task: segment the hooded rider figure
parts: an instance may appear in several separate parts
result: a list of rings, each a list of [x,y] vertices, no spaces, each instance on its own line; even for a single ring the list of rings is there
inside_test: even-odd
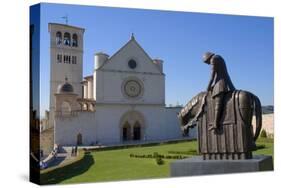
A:
[[[209,129],[209,130],[218,129],[219,127],[221,116],[223,110],[224,104],[223,105],[225,93],[235,90],[235,89],[229,76],[227,70],[224,59],[219,55],[209,52],[208,52],[203,55],[203,61],[207,64],[211,65],[212,67],[212,71],[210,80],[207,88],[207,92],[211,91],[211,95],[213,99],[215,102],[215,113],[214,122],[210,128]]]

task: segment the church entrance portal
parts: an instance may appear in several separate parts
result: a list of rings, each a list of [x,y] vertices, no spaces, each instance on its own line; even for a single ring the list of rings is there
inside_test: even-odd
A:
[[[144,132],[144,122],[142,114],[138,112],[134,111],[129,111],[122,116],[121,120],[121,124],[120,131],[121,135],[120,136],[122,141],[135,141],[142,140],[142,139]]]

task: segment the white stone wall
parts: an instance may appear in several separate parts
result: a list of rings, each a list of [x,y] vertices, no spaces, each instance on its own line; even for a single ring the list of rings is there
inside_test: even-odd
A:
[[[180,123],[177,117],[177,113],[181,110],[181,107],[166,107],[165,112],[166,122],[165,120],[166,131],[170,133],[168,136],[167,134],[167,138],[178,138],[178,139],[182,137],[182,135]],[[187,137],[186,135],[186,138],[189,138],[193,139],[197,138],[197,127],[196,127],[189,129],[189,133]]]
[[[87,99],[88,97],[88,82],[85,81],[83,84],[83,98]]]
[[[167,108],[167,107],[164,109],[165,113],[164,115],[165,119],[165,125],[167,134],[167,138],[180,138],[182,134],[181,132],[180,125],[179,120],[178,122],[177,113],[182,109],[180,108]]]
[[[135,109],[143,114],[145,121],[145,129],[144,133],[146,141],[147,140],[164,140],[167,134],[166,130],[166,126],[163,124],[165,123],[164,108],[161,106],[148,105],[150,106],[143,105],[139,105],[141,106],[136,106]]]
[[[95,141],[97,137],[96,125],[97,125],[96,121],[95,114],[94,112],[78,112],[78,114],[79,115],[70,117],[64,118],[57,117],[55,123],[55,143],[60,145],[69,146],[73,146],[77,144],[77,136],[80,132],[82,135],[82,141],[84,145],[91,145],[93,141]]]
[[[144,122],[143,137],[141,141],[150,141],[176,139],[183,138],[178,120],[176,114],[179,109],[173,108],[168,109],[163,106],[149,105],[115,105],[101,104],[96,107],[96,112],[79,112],[78,115],[70,118],[56,118],[55,129],[55,143],[62,145],[75,145],[77,141],[77,134],[81,132],[83,139],[83,145],[90,145],[97,141],[101,144],[118,144],[122,143],[121,124],[121,117],[128,112],[133,110],[141,113],[144,118]],[[191,130],[191,137],[194,136]]]
[[[262,129],[264,129],[269,137],[273,137],[274,133],[274,114],[263,114],[262,117]],[[254,115],[252,123],[254,129],[255,131],[256,123],[255,116]]]
[[[92,99],[93,99],[93,78],[88,78],[87,81],[87,89],[88,95],[87,93],[87,98]]]
[[[110,72],[101,71],[97,71],[96,74],[96,86],[95,92],[96,90],[96,95],[94,95],[97,103],[123,103],[127,104],[130,103],[153,104],[165,104],[165,79],[164,75],[150,75],[130,73]],[[122,83],[131,77],[134,77],[138,79],[142,82],[143,86],[143,92],[142,97],[133,100],[126,97],[123,92]]]

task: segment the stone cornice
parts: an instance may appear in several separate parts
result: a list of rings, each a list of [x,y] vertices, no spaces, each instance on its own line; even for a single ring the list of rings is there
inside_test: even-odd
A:
[[[153,75],[158,75],[165,76],[165,74],[163,73],[158,73],[146,72],[130,71],[119,70],[107,69],[95,69],[95,71],[108,72],[112,72],[125,73],[134,74],[138,74]]]
[[[147,106],[161,106],[165,107],[165,103],[144,103],[138,102],[140,103],[134,102],[136,103],[128,102],[97,102],[94,104],[99,105],[123,105],[127,106],[125,105],[129,106],[131,105],[140,106],[138,105]]]

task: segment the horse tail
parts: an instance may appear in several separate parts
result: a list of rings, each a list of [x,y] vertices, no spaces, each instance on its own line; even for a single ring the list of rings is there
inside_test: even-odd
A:
[[[254,141],[256,141],[260,133],[262,126],[262,110],[261,103],[258,97],[252,94],[253,96],[253,102],[255,111],[256,123],[256,129],[254,135]]]
[[[239,97],[238,101],[239,113],[242,120],[244,124],[250,124],[251,125],[253,115],[252,111],[249,115],[247,112],[241,112],[241,109],[254,109],[255,113],[256,123],[256,129],[253,136],[254,141],[256,141],[260,133],[262,125],[262,110],[260,101],[258,97],[251,93],[245,91],[239,90],[238,89],[237,94]]]

